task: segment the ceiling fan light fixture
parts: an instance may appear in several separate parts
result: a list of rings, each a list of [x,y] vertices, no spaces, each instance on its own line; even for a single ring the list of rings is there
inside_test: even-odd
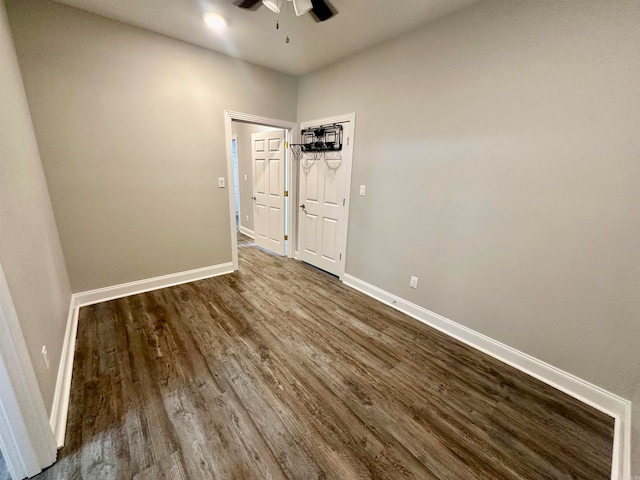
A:
[[[208,12],[203,14],[203,18],[206,25],[212,29],[217,30],[223,29],[227,24],[226,19],[220,15],[212,12]]]
[[[313,7],[311,0],[293,0],[294,9],[296,14],[296,16],[300,16],[310,11]]]
[[[262,0],[263,5],[264,5],[270,10],[274,13],[279,14],[280,12],[280,1],[278,0]]]

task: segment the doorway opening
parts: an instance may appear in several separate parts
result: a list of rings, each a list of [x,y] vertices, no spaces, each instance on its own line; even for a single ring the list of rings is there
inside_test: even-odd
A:
[[[312,168],[314,164],[300,159],[294,161],[289,148],[289,144],[297,144],[299,134],[296,123],[232,111],[225,111],[225,122],[228,178],[234,178],[234,127],[242,123],[270,127],[272,131],[284,129],[284,149],[281,157],[284,161],[283,183],[285,194],[283,204],[282,237],[287,244],[281,254],[291,258],[297,258],[337,276],[342,279],[345,274],[347,237],[351,191],[351,176],[356,114],[352,113],[303,122],[302,129],[317,128],[328,125],[340,124],[345,134],[343,148],[339,162],[332,158],[330,164],[324,165],[324,170]],[[235,189],[229,189],[230,226],[233,270],[238,270],[238,232],[255,236],[256,219],[254,214],[253,232],[247,225],[247,215],[255,203],[243,208],[243,190],[244,174],[241,170],[242,155],[238,155],[237,177],[239,186],[238,219],[236,224]],[[318,179],[317,187],[323,189],[330,187],[333,197],[326,194],[316,199],[310,193],[309,173]],[[310,204],[315,200],[321,208],[317,214],[307,208],[300,195]],[[278,210],[264,204],[264,212]],[[240,141],[236,138],[236,154],[240,148]],[[256,201],[257,195],[251,195],[249,200]],[[270,176],[273,171],[266,170]],[[331,261],[324,262],[328,257]],[[324,263],[320,264],[319,257]],[[332,209],[338,213],[331,213]]]
[[[256,212],[256,185],[257,181],[255,168],[254,135],[259,134],[266,134],[286,137],[286,130],[250,122],[232,121],[233,138],[232,145],[233,163],[234,161],[233,178],[236,219],[236,231],[255,240],[257,235],[256,228],[256,214],[261,212]],[[284,184],[274,192],[283,194],[286,189],[286,171],[282,170]],[[271,180],[266,177],[266,181]],[[284,149],[284,145],[280,146]]]
[[[233,180],[233,188],[229,188],[230,221],[233,268],[238,270],[238,234],[242,235],[240,243],[245,244],[249,241],[254,241],[256,245],[284,256],[292,257],[294,249],[290,247],[295,234],[290,227],[292,211],[290,206],[292,187],[292,176],[288,144],[295,141],[297,124],[291,122],[236,112],[225,111],[225,125],[227,145],[227,162],[228,178]]]

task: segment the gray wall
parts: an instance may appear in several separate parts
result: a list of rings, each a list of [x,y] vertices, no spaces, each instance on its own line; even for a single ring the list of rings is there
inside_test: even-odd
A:
[[[33,128],[4,6],[4,2],[0,1],[0,137],[0,260],[17,314],[22,332],[35,372],[44,403],[50,414],[71,297],[71,291]],[[50,369],[46,369],[41,353],[41,346],[46,344],[51,362]]]
[[[461,11],[410,34],[301,78],[299,85],[298,122],[355,111],[357,118],[346,272],[627,398],[631,398],[640,380],[640,223],[638,219],[640,167],[639,151],[640,131],[640,9],[637,1],[543,2],[487,1]],[[420,277],[418,290],[408,288],[410,274]],[[367,196],[359,197],[356,186],[367,184]]]
[[[78,292],[231,261],[228,190],[217,188],[217,177],[227,176],[223,110],[227,109],[293,121],[296,115],[296,79],[206,50],[49,1],[8,1],[9,15],[36,132],[73,291]]]
[[[253,231],[254,227],[254,204],[251,198],[253,194],[253,180],[251,134],[256,133],[277,130],[276,128],[236,121],[232,122],[233,132],[237,137],[237,145],[238,165],[239,179],[240,221],[240,226]],[[246,173],[248,180],[243,180]],[[248,221],[245,217],[248,216]]]

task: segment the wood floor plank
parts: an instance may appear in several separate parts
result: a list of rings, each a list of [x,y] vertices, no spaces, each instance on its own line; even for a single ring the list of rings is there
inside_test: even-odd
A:
[[[352,368],[346,374],[335,362],[329,360],[337,356],[331,352],[320,354],[313,351],[298,359],[302,362],[309,361],[315,376],[325,383],[335,399],[339,399],[353,411],[358,421],[365,425],[381,425],[376,434],[383,445],[396,444],[396,452],[405,449],[418,458],[422,457],[423,462],[431,465],[430,472],[419,468],[417,472],[408,471],[407,467],[397,475],[412,475],[418,478],[460,478],[457,467],[458,459],[449,451],[445,449],[437,450],[441,442],[429,435],[420,435],[423,428],[414,422],[411,409],[404,402],[406,392],[397,389],[398,385],[395,381],[393,389],[383,379],[370,375],[368,370]],[[420,438],[434,441],[422,444]],[[424,461],[427,455],[433,455],[430,460]],[[393,408],[387,409],[379,408],[382,405]],[[410,463],[413,459],[405,460],[404,464]],[[293,351],[293,345],[288,347]],[[460,466],[464,469],[464,464]]]
[[[188,480],[183,467],[181,458],[178,452],[174,452],[167,457],[160,460],[159,462],[140,472],[133,477],[134,480]]]
[[[596,480],[610,478],[614,420],[575,399],[344,285],[334,277],[302,263],[263,252],[241,235],[239,239],[239,272],[85,307],[80,312],[66,441],[58,462],[37,477],[41,479],[216,479],[251,480],[470,479],[503,480],[572,479]]]

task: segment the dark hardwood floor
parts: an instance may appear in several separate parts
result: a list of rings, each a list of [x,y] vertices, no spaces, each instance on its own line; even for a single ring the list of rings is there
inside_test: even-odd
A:
[[[240,272],[81,308],[66,441],[57,463],[38,477],[44,479],[319,479],[609,479],[614,420],[566,395],[349,288],[331,276],[296,261],[271,255],[240,241]]]

